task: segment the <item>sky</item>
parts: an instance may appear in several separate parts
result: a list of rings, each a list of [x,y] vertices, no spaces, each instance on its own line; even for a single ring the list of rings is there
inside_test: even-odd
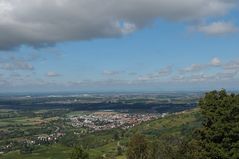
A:
[[[0,92],[38,92],[61,91],[98,91],[158,91],[195,91],[219,89],[239,90],[239,2],[235,0],[122,0],[34,0],[0,0]]]

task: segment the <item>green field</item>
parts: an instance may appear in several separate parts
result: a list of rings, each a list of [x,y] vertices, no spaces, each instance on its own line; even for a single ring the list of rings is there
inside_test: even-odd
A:
[[[140,133],[144,134],[149,137],[159,137],[165,135],[189,136],[191,135],[192,131],[196,128],[200,126],[200,115],[198,110],[196,109],[190,111],[179,114],[166,116],[167,117],[143,123],[133,128],[124,131],[117,129],[94,133],[79,137],[77,140],[79,145],[84,145],[87,149],[90,155],[90,158],[95,159],[100,156],[105,156],[105,158],[109,158],[117,157],[117,159],[124,159],[124,156],[117,156],[117,145],[120,144],[126,150],[129,139],[132,135],[136,133]],[[22,154],[18,151],[10,152],[6,154],[3,154],[0,158],[5,159],[65,159],[70,158],[71,153],[73,149],[72,147],[65,146],[59,143],[46,146],[37,146],[31,154]],[[16,118],[19,119],[13,123],[20,124],[24,124],[24,122],[28,122],[28,124],[36,124],[33,122],[39,118],[30,119],[22,118]],[[114,133],[123,134],[119,139],[115,140]],[[0,122],[3,125],[7,123],[12,122],[11,120],[4,120]],[[70,114],[72,115],[76,113]]]

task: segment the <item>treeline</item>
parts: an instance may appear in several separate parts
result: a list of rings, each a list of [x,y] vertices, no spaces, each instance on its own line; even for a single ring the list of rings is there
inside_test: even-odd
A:
[[[133,112],[136,111],[141,111],[146,112],[144,111],[153,112],[166,113],[170,113],[187,110],[195,107],[196,105],[195,103],[175,104],[172,103],[168,104],[160,104],[146,103],[148,104],[142,103],[127,104],[123,103],[107,103],[103,102],[103,103],[84,103],[59,104],[61,103],[55,104],[38,104],[34,103],[30,104],[26,104],[18,105],[19,104],[5,103],[5,105],[1,107],[4,109],[11,109],[21,111],[25,111],[29,112],[39,110],[46,110],[44,109],[51,110],[58,109],[76,111],[88,111],[109,110],[128,110]]]

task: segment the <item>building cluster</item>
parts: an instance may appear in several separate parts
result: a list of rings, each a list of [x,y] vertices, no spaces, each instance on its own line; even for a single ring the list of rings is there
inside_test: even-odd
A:
[[[4,153],[4,152],[8,152],[11,151],[12,148],[14,144],[11,142],[6,145],[0,147],[0,155]]]
[[[65,133],[58,132],[53,134],[48,135],[44,134],[45,135],[40,135],[37,137],[37,141],[40,142],[40,141],[43,142],[50,142],[57,141],[57,140],[65,135]]]
[[[110,129],[117,128],[127,129],[134,126],[147,121],[157,119],[161,117],[163,117],[167,114],[147,113],[127,113],[109,112],[93,112],[95,113],[86,114],[78,116],[70,117],[71,125],[75,127],[80,127],[87,128],[91,131],[93,132],[95,131],[106,130]]]
[[[54,133],[50,134],[51,135],[45,134],[39,135],[31,137],[27,139],[23,139],[15,142],[11,142],[5,145],[1,146],[0,147],[0,154],[2,154],[16,149],[17,146],[20,147],[25,144],[32,145],[42,145],[52,143],[57,143],[58,140],[66,134],[62,132],[60,132],[60,128],[59,128],[58,126]]]

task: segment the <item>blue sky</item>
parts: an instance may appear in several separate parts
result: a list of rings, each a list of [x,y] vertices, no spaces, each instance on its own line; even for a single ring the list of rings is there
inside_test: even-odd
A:
[[[121,2],[130,2],[128,7],[115,1],[108,5],[111,9],[117,6],[122,10],[114,11],[106,7],[96,13],[87,11],[79,15],[70,0],[49,2],[49,9],[43,12],[49,12],[49,17],[39,15],[35,10],[41,11],[46,4],[41,4],[39,0],[34,3],[28,0],[16,8],[13,1],[4,1],[0,3],[1,13],[6,16],[0,22],[0,32],[4,35],[0,39],[0,84],[1,92],[52,91],[154,91],[205,90],[225,88],[232,90],[238,90],[239,74],[239,29],[238,2],[231,0],[227,2],[220,0],[194,0],[190,2],[183,0],[184,5],[175,5],[176,0],[164,1],[139,1],[139,9],[135,5],[134,0],[125,0]],[[77,3],[79,9],[83,6],[94,8],[97,2],[93,0],[86,2],[82,0]],[[112,17],[120,17],[116,21],[112,21]],[[58,12],[59,5],[64,14]],[[167,10],[159,7],[164,4]],[[164,10],[157,13],[157,9]],[[143,9],[144,13],[138,12]],[[61,1],[64,5],[57,3]]]

